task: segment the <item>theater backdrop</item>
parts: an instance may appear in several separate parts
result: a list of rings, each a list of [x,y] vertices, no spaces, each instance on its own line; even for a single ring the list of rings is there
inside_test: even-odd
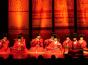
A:
[[[88,0],[9,0],[3,1],[5,0],[0,0],[0,32],[7,33],[8,33],[10,39],[14,39],[18,33],[23,33],[26,38],[30,40],[35,37],[37,32],[39,32],[44,39],[49,38],[51,33],[54,32],[60,37],[61,37],[61,40],[63,40],[65,34],[67,34],[77,32],[79,34],[85,34],[85,38],[87,41],[88,31],[88,4]]]

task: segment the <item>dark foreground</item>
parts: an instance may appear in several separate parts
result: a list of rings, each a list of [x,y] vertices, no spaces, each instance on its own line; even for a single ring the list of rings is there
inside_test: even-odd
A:
[[[41,57],[37,58],[39,59],[34,58],[22,59],[13,59],[11,55],[8,59],[6,59],[0,58],[0,65],[4,65],[2,64],[9,65],[68,65],[68,64],[72,65],[70,64],[75,65],[79,65],[77,64],[83,65],[87,63],[88,65],[88,58],[82,58],[84,57],[76,58],[71,58],[69,57],[61,59],[59,58],[55,59],[57,58],[53,57],[50,59],[45,59]]]

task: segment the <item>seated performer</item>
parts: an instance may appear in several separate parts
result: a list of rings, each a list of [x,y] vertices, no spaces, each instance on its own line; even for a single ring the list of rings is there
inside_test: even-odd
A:
[[[51,38],[45,40],[44,42],[44,46],[45,48],[51,43],[54,41],[54,35],[52,33]]]
[[[57,38],[54,38],[54,41],[46,47],[48,48],[46,49],[50,50],[59,49],[57,48],[61,49],[62,47],[61,43],[59,42]]]
[[[43,40],[39,34],[38,34],[36,38],[34,39],[32,39],[31,43],[31,47],[43,47]]]
[[[87,48],[87,43],[84,39],[82,35],[81,35],[79,40],[78,43],[80,44],[80,48],[84,49]]]
[[[9,45],[9,39],[8,41],[7,36],[4,36],[3,39],[0,40],[0,57],[1,55],[4,59],[8,58],[10,52]]]
[[[17,40],[16,38],[13,46],[11,49],[11,54],[12,54],[14,59],[18,59],[27,58],[27,55],[28,51],[26,47],[26,44],[25,39],[20,33],[17,38]]]
[[[72,45],[72,49],[79,49],[80,47],[79,42],[78,44],[77,38],[73,38]]]
[[[22,35],[18,35],[18,36],[17,40],[16,38],[14,44],[11,50],[17,52],[24,52],[22,51],[27,52],[27,50],[25,40],[23,36]]]
[[[80,35],[80,38],[78,42],[79,42],[80,46],[80,47],[83,51],[83,55],[84,57],[88,56],[88,52],[87,43],[84,39],[84,36],[82,35]]]
[[[55,55],[56,58],[63,58],[63,49],[61,44],[57,37],[55,37],[53,42],[52,42],[46,47],[46,51],[45,52],[44,57],[51,58],[52,55]]]
[[[3,38],[3,39],[0,40],[0,51],[7,51],[9,48],[9,41],[5,35]]]
[[[83,54],[81,47],[80,49],[80,45],[78,41],[77,40],[77,34],[75,34],[73,38],[72,44],[72,48],[70,49],[69,54],[73,55],[71,56],[75,58],[76,58],[82,55],[82,52]]]
[[[40,56],[44,50],[43,45],[43,40],[40,35],[41,34],[37,34],[37,37],[34,39],[32,39],[31,44],[31,48],[29,50],[29,54],[34,57],[38,58],[39,54]]]
[[[65,41],[63,42],[63,46],[65,50],[64,53],[67,54],[68,54],[68,51],[72,48],[72,44],[71,46],[72,42],[69,36],[67,36]]]

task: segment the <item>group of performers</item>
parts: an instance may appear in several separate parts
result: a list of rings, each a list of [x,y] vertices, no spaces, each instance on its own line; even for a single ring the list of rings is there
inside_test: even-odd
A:
[[[87,49],[87,42],[85,41],[83,36],[80,36],[79,40],[77,40],[77,37],[73,37],[72,41],[70,37],[71,36],[66,36],[66,38],[64,42],[62,43],[60,42],[60,38],[59,38],[54,34],[52,34],[50,38],[45,40],[38,34],[36,38],[32,39],[31,43],[30,44],[31,46],[28,50],[26,46],[26,41],[24,37],[20,34],[21,35],[17,35],[19,36],[15,39],[14,44],[12,47],[9,47],[10,43],[8,39],[7,40],[7,36],[4,36],[0,41],[0,53],[3,52],[5,52],[9,54],[14,54],[12,55],[16,54],[15,55],[20,53],[20,54],[24,53],[29,54],[32,56],[38,57],[39,55],[43,55],[41,56],[49,58],[53,55],[55,55],[56,58],[63,58],[64,56],[64,54],[68,54],[69,52],[74,53],[76,53],[78,49],[79,51],[80,49],[83,50]]]

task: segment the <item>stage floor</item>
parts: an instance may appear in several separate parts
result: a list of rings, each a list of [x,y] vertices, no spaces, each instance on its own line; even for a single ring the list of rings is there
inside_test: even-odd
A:
[[[0,52],[0,58],[5,59],[9,59],[7,58],[12,57],[12,59],[28,59],[32,58],[39,59],[40,58],[49,59],[53,58],[58,59],[62,58],[60,59],[71,58],[75,59],[80,58],[84,58],[88,59],[88,52],[84,53],[85,52],[81,53],[74,53],[76,54],[71,53],[65,54],[61,53],[63,54],[56,52],[58,53],[54,52],[53,53],[51,52],[45,52],[47,53],[43,52],[20,52],[12,53],[4,52]]]

